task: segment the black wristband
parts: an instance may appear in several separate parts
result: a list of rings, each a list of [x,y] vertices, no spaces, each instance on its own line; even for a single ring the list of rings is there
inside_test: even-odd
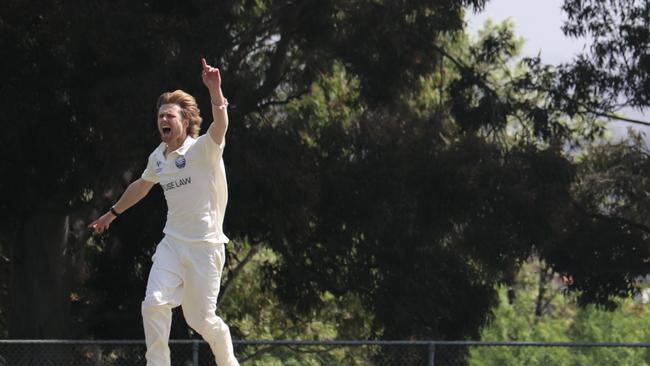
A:
[[[113,205],[110,209],[110,212],[117,217],[118,216],[120,215],[115,209]]]

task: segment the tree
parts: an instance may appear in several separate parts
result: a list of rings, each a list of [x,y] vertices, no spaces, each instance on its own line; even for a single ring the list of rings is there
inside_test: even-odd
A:
[[[642,228],[598,214],[577,200],[574,189],[578,176],[576,160],[563,147],[584,145],[602,134],[602,127],[586,112],[558,108],[551,92],[535,92],[525,86],[545,81],[553,91],[556,74],[551,69],[538,76],[535,63],[526,62],[512,73],[503,69],[517,48],[506,26],[486,33],[482,40],[466,54],[441,49],[445,60],[454,67],[444,70],[449,77],[438,89],[441,103],[423,112],[407,112],[416,93],[403,95],[400,103],[387,109],[376,109],[360,101],[359,114],[347,114],[341,109],[338,90],[328,88],[316,94],[319,100],[300,100],[283,120],[295,126],[291,132],[314,152],[305,151],[293,169],[314,167],[307,178],[320,181],[316,192],[295,189],[315,201],[314,211],[291,216],[290,230],[269,241],[284,260],[272,268],[285,302],[309,309],[317,303],[321,291],[358,293],[375,316],[375,332],[385,338],[472,338],[490,318],[490,310],[497,300],[494,284],[507,283],[523,261],[535,252],[555,271],[575,279],[569,290],[576,291],[581,304],[595,303],[612,309],[616,304],[616,297],[634,293],[636,277],[649,271],[647,238]],[[303,163],[315,154],[325,159]],[[277,187],[288,184],[283,179]]]
[[[573,276],[584,301],[611,304],[611,297],[632,291],[633,276],[648,271],[644,231],[588,209],[596,203],[577,201],[573,193],[578,169],[562,147],[590,141],[600,133],[591,109],[609,111],[589,78],[581,78],[567,99],[561,74],[534,61],[513,70],[508,64],[519,44],[507,25],[490,30],[475,44],[468,44],[461,34],[463,7],[481,7],[485,1],[259,1],[121,2],[117,3],[58,1],[44,5],[13,0],[0,12],[1,44],[15,56],[1,74],[7,81],[0,90],[8,120],[22,121],[0,138],[6,171],[16,172],[15,184],[1,184],[2,209],[13,214],[0,228],[10,263],[8,328],[10,337],[139,337],[139,304],[153,246],[159,240],[164,208],[159,190],[123,217],[108,236],[90,238],[82,225],[91,212],[102,212],[142,168],[143,159],[157,142],[153,130],[142,138],[156,96],[163,90],[180,87],[198,96],[201,106],[209,103],[191,66],[203,55],[224,69],[224,89],[231,99],[231,125],[227,155],[231,201],[226,226],[232,238],[245,238],[255,249],[267,244],[279,257],[264,267],[280,299],[303,315],[323,304],[324,295],[357,297],[374,319],[372,336],[388,338],[426,338],[453,339],[476,337],[499,299],[493,285],[508,281],[524,259],[535,251],[557,271]],[[176,327],[173,334],[186,337],[186,329]],[[78,327],[67,318],[69,306]],[[620,255],[611,257],[612,242]]]
[[[88,277],[96,273],[100,284],[102,274],[94,271],[84,259],[90,250],[101,255],[109,268],[119,268],[126,275],[102,289],[109,304],[120,303],[117,308],[133,309],[133,300],[120,301],[124,289],[132,296],[129,278],[143,278],[158,222],[153,217],[141,222],[146,231],[130,231],[95,240],[96,245],[88,247],[83,221],[94,210],[103,211],[130,178],[139,173],[139,161],[155,143],[153,132],[142,137],[139,126],[151,116],[151,102],[161,90],[180,87],[200,96],[200,84],[189,69],[203,55],[228,70],[224,88],[230,92],[233,124],[230,134],[233,148],[230,156],[242,157],[240,172],[257,165],[254,142],[283,141],[274,131],[250,125],[249,114],[266,112],[271,104],[283,103],[278,94],[290,99],[302,94],[320,72],[339,59],[354,66],[362,77],[365,94],[370,98],[376,86],[390,76],[393,90],[400,90],[436,65],[417,61],[432,58],[434,37],[420,37],[460,29],[463,5],[482,6],[483,0],[459,1],[383,3],[338,1],[268,2],[235,1],[174,3],[122,2],[107,4],[100,2],[56,1],[45,4],[15,0],[6,3],[0,15],[1,46],[15,56],[5,62],[1,95],[7,101],[6,120],[18,122],[2,136],[2,152],[12,158],[3,160],[2,169],[15,172],[15,183],[1,185],[2,208],[13,215],[2,223],[2,239],[10,260],[8,329],[11,337],[73,337],[69,313],[70,300],[94,291],[80,291]],[[255,169],[256,180],[233,171],[232,202],[242,202],[231,211],[248,213],[265,209],[253,198],[248,202],[246,194],[260,181],[269,171]],[[269,238],[266,228],[254,229],[243,219],[230,223],[234,235],[250,231],[251,237]],[[75,310],[75,317],[83,323],[88,306],[102,306],[97,298],[72,301],[86,310]],[[98,327],[86,331],[98,334],[113,334],[108,321],[99,319],[89,323]],[[385,34],[370,33],[368,19],[383,21]],[[162,203],[153,203],[146,208],[160,212]],[[120,243],[128,242],[129,253],[120,252]],[[394,47],[383,47],[387,41]],[[133,214],[145,216],[142,210]]]
[[[596,0],[582,1],[565,0],[563,9],[569,17],[562,28],[566,35],[576,37],[589,37],[592,42],[588,53],[580,56],[572,63],[563,67],[567,83],[576,85],[583,84],[590,85],[594,88],[581,90],[595,92],[604,100],[609,100],[608,108],[613,109],[622,106],[629,106],[641,109],[650,105],[650,54],[647,49],[650,44],[650,6],[647,1],[635,0],[622,0],[609,2]],[[575,72],[575,77],[571,82],[568,78],[570,72]]]
[[[270,240],[271,245],[283,258],[272,270],[285,301],[305,310],[317,304],[322,290],[338,294],[349,292],[358,293],[375,316],[377,334],[387,338],[422,337],[461,337],[480,328],[494,299],[490,284],[502,277],[500,269],[516,265],[516,258],[530,252],[530,247],[512,245],[504,250],[513,255],[503,255],[494,262],[494,248],[481,249],[478,240],[493,234],[495,242],[501,233],[489,233],[510,228],[498,226],[503,215],[516,216],[519,212],[507,213],[513,205],[523,211],[527,202],[513,203],[506,190],[496,198],[487,199],[496,186],[514,184],[520,177],[520,169],[529,169],[525,147],[512,152],[512,163],[505,164],[499,147],[475,135],[459,136],[453,127],[444,129],[440,120],[449,114],[443,111],[437,116],[430,111],[418,115],[402,100],[402,108],[390,111],[374,110],[357,99],[354,91],[358,80],[344,72],[338,84],[326,79],[315,86],[311,97],[292,103],[282,123],[289,125],[287,133],[294,136],[291,140],[303,140],[304,151],[298,160],[283,155],[283,161],[298,162],[290,168],[303,181],[316,181],[321,183],[293,187],[293,197],[299,197],[299,202],[315,202],[308,212],[298,211],[294,216],[293,202],[278,202],[279,212],[271,214],[290,218],[287,231]],[[275,167],[276,191],[292,180],[280,167]],[[553,153],[548,153],[549,170],[563,164],[562,159],[553,162]],[[438,92],[430,82],[421,87],[431,95]],[[442,132],[458,139],[456,143],[445,143]],[[483,213],[494,209],[494,205],[500,205],[494,215]],[[491,178],[495,171],[502,173],[502,178]],[[359,106],[347,111],[347,105]],[[467,304],[464,312],[458,304]],[[462,311],[464,322],[457,319]],[[474,226],[475,232],[464,228]],[[305,191],[312,186],[317,191]],[[433,320],[431,314],[441,314]]]

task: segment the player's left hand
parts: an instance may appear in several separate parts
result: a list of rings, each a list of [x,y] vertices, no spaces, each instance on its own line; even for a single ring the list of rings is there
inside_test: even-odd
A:
[[[221,86],[221,81],[220,70],[207,64],[205,58],[202,58],[202,79],[205,86],[211,91],[218,91]]]

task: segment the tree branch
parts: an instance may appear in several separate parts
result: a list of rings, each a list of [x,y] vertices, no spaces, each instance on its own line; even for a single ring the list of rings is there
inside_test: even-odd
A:
[[[263,109],[269,106],[274,105],[285,105],[289,103],[294,100],[298,99],[303,96],[307,94],[310,90],[308,88],[294,94],[290,95],[286,98],[283,100],[273,100],[260,104],[258,108]]]
[[[478,76],[471,68],[450,54],[441,47],[434,45],[434,48],[443,56],[452,62],[458,69],[469,72],[474,76],[477,83],[495,96],[497,95],[493,88],[484,80]],[[595,111],[580,103],[579,105],[584,108],[588,112],[597,116],[625,122],[647,126],[650,126],[650,122],[636,119],[618,116],[611,113]],[[563,93],[561,95],[564,99],[571,100],[569,96]],[[551,91],[541,88],[536,89],[548,93]]]
[[[593,112],[589,111],[594,114],[601,117],[605,117],[610,119],[617,120],[629,123],[638,124],[646,126],[650,126],[650,122],[634,119],[629,118],[625,117],[617,116],[613,114],[607,113]]]
[[[225,297],[231,287],[233,282],[239,275],[247,263],[251,261],[254,255],[258,252],[261,247],[261,243],[253,244],[251,248],[245,257],[237,265],[230,273],[226,281],[223,285],[219,294],[218,299],[218,303]]]
[[[633,227],[646,233],[646,234],[650,234],[650,227],[640,223],[621,217],[615,216],[610,216],[599,213],[594,213],[590,212],[585,208],[576,202],[573,202],[574,206],[581,212],[588,217],[593,218],[604,220],[609,222],[618,224],[623,225],[627,225]]]
[[[263,355],[269,353],[274,349],[278,347],[277,346],[271,345],[270,346],[262,347],[257,350],[253,353],[249,355],[246,355],[242,357],[240,355],[239,359],[240,363],[243,363],[250,360],[258,358]]]
[[[283,34],[276,44],[276,48],[272,56],[269,68],[266,70],[264,82],[258,89],[254,91],[251,101],[256,102],[263,99],[273,91],[281,81],[285,71],[285,67],[287,59],[287,54],[291,41],[291,37],[287,34]]]

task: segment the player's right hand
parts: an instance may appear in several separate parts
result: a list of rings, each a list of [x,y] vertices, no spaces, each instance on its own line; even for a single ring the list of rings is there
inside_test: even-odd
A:
[[[115,217],[112,213],[108,212],[107,212],[96,220],[89,224],[88,228],[92,229],[96,233],[100,234],[108,230],[110,225],[115,218]]]

